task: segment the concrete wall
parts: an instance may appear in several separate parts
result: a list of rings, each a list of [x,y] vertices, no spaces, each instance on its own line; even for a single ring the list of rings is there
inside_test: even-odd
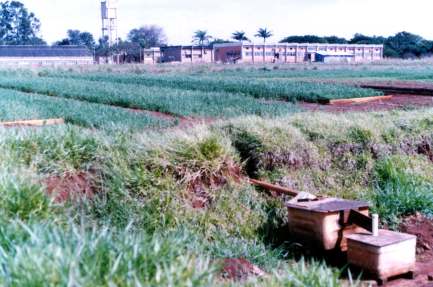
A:
[[[143,63],[146,64],[153,64],[160,63],[161,61],[161,53],[159,49],[144,49],[143,52]]]
[[[182,51],[181,47],[165,47],[161,49],[161,60],[163,63],[174,62],[181,62],[182,60],[182,54],[181,56]]]
[[[353,55],[353,62],[364,62],[381,60],[383,57],[383,45],[366,45],[332,44],[266,44],[268,45],[252,44],[231,43],[227,44],[215,45],[215,61],[225,63],[233,62],[230,56],[235,51],[241,50],[241,58],[235,62],[250,63],[291,63],[312,62],[316,61],[316,53],[320,51],[338,54]]]
[[[213,63],[213,49],[208,47],[192,46],[174,46],[172,47],[165,47],[161,49],[161,61],[165,63],[171,63],[175,62],[184,63]]]
[[[225,47],[217,48],[214,49],[215,58],[215,62],[224,63],[235,63],[239,62],[242,58],[242,48],[239,44],[239,46],[229,46]]]

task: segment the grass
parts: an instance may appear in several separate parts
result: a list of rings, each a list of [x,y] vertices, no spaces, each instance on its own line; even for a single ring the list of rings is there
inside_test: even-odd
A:
[[[66,122],[72,124],[90,128],[111,129],[126,129],[138,130],[148,128],[152,128],[166,127],[174,124],[164,120],[155,118],[145,113],[140,113],[110,106],[91,103],[68,99],[54,98],[48,96],[36,94],[30,94],[12,90],[4,89],[0,89],[0,121],[8,121],[34,119],[59,118],[64,118]]]
[[[297,109],[289,103],[264,103],[243,95],[218,92],[209,92],[193,91],[155,87],[145,87],[141,85],[106,83],[99,85],[92,81],[66,79],[42,78],[27,76],[2,76],[0,80],[0,87],[18,90],[25,92],[42,94],[55,97],[67,98],[128,108],[150,110],[180,116],[219,117],[233,117],[245,114],[250,114],[262,116],[275,116],[289,114]]]
[[[395,227],[400,218],[418,213],[417,212],[429,217],[433,217],[433,183],[413,170],[415,165],[413,159],[397,157],[392,157],[378,163],[375,169],[376,174],[377,188],[373,199],[375,203],[377,211],[381,217],[383,222]]]
[[[206,92],[181,88],[160,88],[172,75],[118,75],[114,73],[83,73],[80,77],[105,75],[102,84],[80,79],[35,77],[32,71],[0,76],[0,82],[14,90],[0,89],[0,115],[5,119],[64,115],[72,125],[56,126],[37,129],[0,129],[0,285],[11,286],[322,286],[342,286],[342,271],[307,258],[299,260],[287,234],[287,211],[282,200],[255,189],[240,177],[245,174],[308,192],[370,201],[374,210],[380,213],[383,223],[395,224],[403,217],[418,212],[432,216],[432,199],[433,170],[428,147],[433,146],[433,109],[344,114],[300,112],[277,116],[247,115],[253,111],[234,106],[241,116],[237,117],[221,104],[215,114],[227,118],[212,124],[202,124],[187,128],[151,129],[146,127],[170,126],[171,122],[149,122],[139,114],[115,106],[144,105],[167,101],[161,94],[166,92],[180,101],[190,98],[205,102],[207,96],[226,95],[256,101],[255,96],[226,92]],[[222,261],[226,258],[245,258],[267,272],[266,276],[239,282],[221,279]],[[56,178],[65,182],[70,192],[81,193],[79,182],[68,182],[67,174],[85,174],[92,196],[58,202],[48,195],[47,179]],[[149,86],[145,83],[110,83],[110,77],[135,81],[141,78],[164,79]],[[201,70],[199,76],[175,77],[184,80],[209,81]],[[180,108],[176,113],[195,114],[190,108]],[[218,75],[209,82],[223,79],[224,75]],[[244,70],[242,84],[249,74]]]
[[[269,79],[265,80],[245,78],[241,76],[237,77],[228,77],[214,76],[210,77],[202,76],[184,76],[143,74],[141,75],[133,74],[97,73],[89,74],[52,72],[50,73],[41,73],[45,76],[56,77],[63,77],[77,79],[84,79],[99,82],[107,82],[159,87],[169,87],[177,89],[190,90],[194,90],[206,92],[214,92],[241,93],[256,98],[279,100],[284,100],[290,102],[304,101],[315,102],[328,99],[353,98],[382,95],[382,93],[373,90],[354,87],[346,85],[303,81],[289,81],[282,79]]]

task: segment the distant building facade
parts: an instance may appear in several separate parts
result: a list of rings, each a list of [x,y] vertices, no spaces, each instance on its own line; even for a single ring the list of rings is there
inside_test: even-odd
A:
[[[65,65],[87,65],[94,64],[94,57],[92,52],[87,47],[81,46],[13,46],[10,45],[6,46],[0,46],[0,65],[29,66]]]
[[[159,48],[151,48],[147,49],[144,49],[143,52],[143,63],[146,64],[153,64],[160,63],[161,61],[161,49]]]
[[[364,62],[377,61],[383,59],[383,45],[367,45],[345,44],[269,44],[264,45],[245,43],[229,43],[225,44],[216,44],[214,47],[214,62],[221,63],[292,63],[315,62]]]
[[[165,47],[161,47],[161,62],[164,63],[210,63],[214,62],[213,48],[210,46],[169,46]]]

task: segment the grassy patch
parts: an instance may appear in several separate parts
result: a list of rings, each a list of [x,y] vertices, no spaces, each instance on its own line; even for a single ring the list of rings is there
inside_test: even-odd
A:
[[[155,118],[145,113],[138,113],[123,109],[109,106],[85,102],[68,99],[54,98],[48,96],[36,94],[31,94],[5,89],[0,89],[0,121],[7,121],[33,119],[60,118],[64,118],[67,122],[72,124],[90,128],[97,128],[109,130],[121,129],[128,130],[138,130],[140,129],[162,127],[170,126],[171,122],[164,120]]]
[[[261,116],[277,116],[291,113],[295,111],[296,107],[288,103],[264,103],[243,95],[224,92],[211,92],[193,91],[161,87],[145,87],[135,84],[123,84],[106,82],[101,86],[92,81],[79,80],[56,78],[46,78],[15,76],[2,76],[0,80],[0,87],[34,93],[39,93],[50,96],[76,99],[91,102],[136,109],[141,109],[166,113],[181,116],[222,117],[234,117],[245,114],[251,114]]]
[[[387,223],[394,226],[398,222],[401,217],[412,215],[418,212],[430,217],[433,216],[433,184],[420,175],[416,171],[416,162],[406,157],[393,157],[377,163],[375,170],[376,174],[377,186],[373,198],[377,211],[381,217],[383,222]]]
[[[143,75],[129,74],[101,73],[88,74],[70,73],[47,73],[51,77],[62,77],[78,79],[85,79],[98,82],[113,82],[129,84],[135,84],[147,86],[166,87],[188,90],[196,90],[208,92],[218,92],[222,91],[230,93],[242,93],[256,98],[285,100],[290,102],[303,101],[315,102],[326,99],[351,98],[382,95],[382,93],[373,90],[354,87],[345,85],[303,81],[289,81],[282,79],[258,80],[239,77],[220,77],[216,76],[208,77],[204,77],[142,74]]]

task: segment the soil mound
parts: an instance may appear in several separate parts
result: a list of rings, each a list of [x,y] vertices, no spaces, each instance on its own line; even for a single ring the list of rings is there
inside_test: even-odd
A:
[[[400,226],[400,231],[411,234],[416,235],[418,239],[417,244],[417,251],[418,255],[422,258],[428,258],[433,259],[433,220],[427,218],[420,214],[418,214],[407,218],[403,220],[402,224]]]
[[[247,260],[243,259],[224,259],[223,266],[222,276],[226,279],[235,280],[239,281],[248,279],[251,276],[264,276],[265,272],[258,267],[254,265]]]
[[[61,175],[52,176],[45,179],[43,183],[46,187],[46,190],[49,195],[54,197],[55,201],[60,203],[65,202],[71,200],[78,200],[84,197],[91,198],[94,194],[94,188],[92,182],[91,175],[85,172],[66,172]]]

